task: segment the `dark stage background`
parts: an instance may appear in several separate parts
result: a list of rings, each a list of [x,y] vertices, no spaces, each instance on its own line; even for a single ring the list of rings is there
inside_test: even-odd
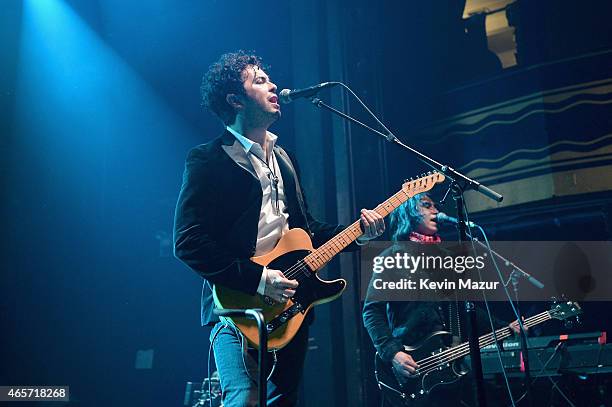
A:
[[[186,152],[194,145],[212,140],[223,127],[200,107],[199,87],[202,73],[221,53],[238,49],[256,50],[271,67],[269,72],[279,87],[299,87],[337,79],[352,87],[402,140],[480,180],[507,196],[499,206],[473,194],[466,199],[473,216],[498,240],[610,240],[612,185],[612,37],[609,26],[612,10],[610,1],[384,1],[233,1],[4,0],[0,6],[0,162],[2,223],[0,385],[70,385],[74,405],[181,406],[186,381],[199,381],[206,375],[209,328],[199,326],[200,278],[172,257],[172,220]],[[329,222],[351,223],[361,207],[373,207],[401,187],[402,180],[427,170],[410,156],[359,129],[351,127],[301,100],[283,108],[283,118],[271,129],[282,137],[280,143],[297,154],[313,213]],[[318,308],[305,372],[303,406],[378,405],[371,363],[374,351],[361,325],[358,258],[341,254],[323,274],[348,278],[351,289],[338,301]],[[584,324],[574,330],[610,330],[610,305],[585,303]],[[368,116],[351,100],[337,90],[322,93],[325,100],[366,120]],[[540,333],[557,333],[567,329],[552,323]],[[498,305],[497,314],[510,319],[507,307]]]

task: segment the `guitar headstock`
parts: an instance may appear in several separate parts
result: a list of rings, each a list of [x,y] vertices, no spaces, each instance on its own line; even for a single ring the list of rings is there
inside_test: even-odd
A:
[[[413,179],[408,180],[403,183],[402,188],[403,192],[407,194],[410,198],[420,193],[428,191],[432,189],[436,184],[444,182],[445,176],[441,173],[435,171],[424,174],[413,180]]]
[[[552,318],[560,320],[564,320],[581,314],[582,310],[577,302],[569,301],[560,303],[554,304],[548,312]]]

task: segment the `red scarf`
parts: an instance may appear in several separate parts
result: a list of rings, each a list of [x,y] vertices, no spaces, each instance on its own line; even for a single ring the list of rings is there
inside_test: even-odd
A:
[[[436,244],[441,242],[441,239],[439,235],[426,235],[422,234],[412,231],[409,236],[409,240],[413,242],[417,242],[423,244]]]

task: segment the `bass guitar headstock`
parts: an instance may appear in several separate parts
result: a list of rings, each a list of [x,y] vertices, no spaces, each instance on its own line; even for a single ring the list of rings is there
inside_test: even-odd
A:
[[[565,320],[579,315],[583,312],[580,306],[577,302],[570,301],[567,301],[554,304],[548,312],[552,318],[560,320]]]

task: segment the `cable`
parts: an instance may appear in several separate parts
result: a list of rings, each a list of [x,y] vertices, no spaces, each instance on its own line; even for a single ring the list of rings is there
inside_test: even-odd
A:
[[[245,371],[247,375],[252,381],[257,382],[256,380],[252,378],[246,365],[245,355],[249,354],[248,353],[248,349],[245,345],[244,339],[244,335],[239,331],[236,333],[240,336],[241,342],[241,348],[243,349],[242,356],[243,364]],[[273,365],[269,374],[267,378],[266,377],[266,382],[270,380],[271,377],[275,370],[275,368],[277,364],[277,358],[276,349],[272,350],[273,356]]]
[[[209,389],[209,403],[210,407],[212,407],[212,383],[210,379],[211,375],[210,368],[211,352],[213,348],[213,344],[221,330],[225,327],[235,330],[233,331],[240,337],[242,353],[242,359],[245,372],[252,381],[257,382],[251,376],[248,369],[246,365],[245,355],[247,354],[247,348],[245,347],[244,336],[241,332],[234,329],[226,324],[220,327],[215,334],[212,339],[209,347],[208,360],[208,367]],[[269,381],[271,377],[275,370],[277,363],[277,357],[276,350],[272,350],[273,356],[273,365],[271,370],[266,380]]]
[[[494,326],[493,319],[485,293],[483,290],[482,294],[487,314],[494,338],[496,351],[504,379],[506,387],[512,406],[516,407],[506,370],[503,363],[500,347],[498,343],[497,334]],[[462,210],[463,210],[466,221],[466,224],[469,230],[470,240],[473,252],[476,256],[476,248],[472,236],[472,228],[469,219],[469,213],[464,200]],[[503,285],[503,278],[492,253],[491,257],[497,270],[500,280]],[[483,229],[479,225],[475,225],[481,230],[481,232],[485,237],[489,251],[491,251],[491,249]],[[479,268],[478,270],[477,268],[480,281],[482,281],[482,276]],[[509,296],[508,296],[513,308],[515,314],[517,314],[516,310],[514,310],[514,306]],[[518,320],[520,321],[520,316],[517,316]],[[522,330],[523,334],[526,331]]]
[[[518,323],[521,330],[521,334],[525,334],[524,326],[522,321],[509,294],[506,286],[504,284],[504,291],[509,300],[513,311],[517,318]],[[552,378],[548,377],[551,382],[553,386],[572,407],[576,407],[574,405],[557,385]],[[485,240],[487,247],[490,251],[492,250],[489,243],[487,236],[484,230],[480,225],[476,225],[481,232]],[[497,271],[499,278],[503,283],[503,278],[493,255],[491,253],[491,257]],[[553,357],[558,349],[556,347]],[[522,399],[526,394],[526,393],[520,398]],[[535,378],[532,382],[532,385],[535,381]],[[546,362],[549,363],[550,359]]]
[[[487,248],[491,253],[491,258],[498,275],[498,277],[502,283],[503,288],[504,286],[504,292],[511,306],[513,313],[517,319],[522,334],[525,334],[523,324],[520,316],[508,291],[506,286],[503,283],[504,280],[494,255],[492,253],[492,249],[485,231],[480,225],[476,225],[482,234],[486,244]]]
[[[543,365],[539,372],[538,372],[536,377],[532,380],[531,384],[533,385],[544,371],[548,365],[554,358],[557,354],[558,350],[563,346],[564,342],[559,342],[556,346],[552,354],[548,359]],[[526,392],[521,395],[521,396],[517,401],[517,403],[523,399],[526,395]],[[541,361],[537,355],[538,354],[534,354],[540,363],[541,365]]]
[[[540,370],[537,375],[531,382],[532,386],[540,376],[545,370],[548,365],[554,358],[557,354],[558,350],[562,348],[565,343],[561,341],[556,345],[554,350],[552,354],[544,364]],[[556,382],[549,376],[546,376],[552,384],[554,389],[556,389],[567,402],[570,406],[575,407],[575,406],[558,386]],[[517,400],[517,404],[521,400],[526,396],[526,392]],[[540,363],[541,365],[541,361],[536,353],[534,354]]]
[[[220,332],[226,325],[223,325],[219,327],[219,328],[215,333],[210,343],[208,355],[207,368],[207,373],[209,389],[209,403],[210,407],[212,407],[212,384],[210,379],[211,375],[211,354],[213,347],[214,342]]]
[[[551,382],[553,386],[561,395],[571,407],[576,407],[560,388],[558,387],[556,382],[549,376],[548,377],[549,381]]]
[[[338,82],[341,86],[347,90],[361,105],[374,119],[387,133],[394,138],[396,138],[394,134],[380,121],[377,117],[367,106],[357,95],[352,89],[343,83],[342,82]]]

